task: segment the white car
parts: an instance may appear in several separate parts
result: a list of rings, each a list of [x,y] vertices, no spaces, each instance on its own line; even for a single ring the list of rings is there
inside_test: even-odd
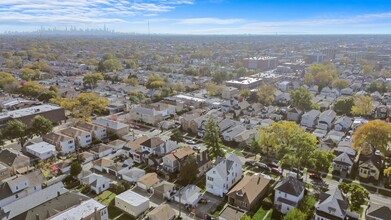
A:
[[[195,143],[196,145],[196,142],[192,140],[186,140],[185,142],[188,144],[194,145]]]

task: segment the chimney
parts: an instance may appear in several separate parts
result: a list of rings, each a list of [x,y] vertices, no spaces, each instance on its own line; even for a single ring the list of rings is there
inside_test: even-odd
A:
[[[261,176],[258,177],[257,185],[259,185],[261,178]]]
[[[100,216],[98,210],[98,209],[96,206],[94,209],[94,213],[95,219],[97,219],[98,220]]]
[[[36,214],[36,220],[40,220],[39,214]]]

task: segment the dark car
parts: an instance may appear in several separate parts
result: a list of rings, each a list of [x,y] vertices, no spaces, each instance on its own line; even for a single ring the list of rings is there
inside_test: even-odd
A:
[[[270,162],[268,162],[267,165],[272,168],[279,168],[278,164],[276,162],[272,161]]]
[[[320,181],[322,181],[322,177],[319,175],[315,173],[309,173],[309,178],[313,180]]]
[[[255,167],[256,165],[256,161],[248,160],[250,161],[246,161],[245,164],[247,166]]]
[[[257,162],[256,161],[255,166],[261,169],[266,171],[271,172],[270,166],[269,168],[265,163]]]
[[[296,173],[298,173],[298,171],[300,175],[303,175],[303,171],[301,169],[300,172],[297,168],[293,168],[292,171]]]
[[[282,175],[283,171],[282,173],[282,169],[273,167],[272,169],[271,167],[271,172],[278,175]]]

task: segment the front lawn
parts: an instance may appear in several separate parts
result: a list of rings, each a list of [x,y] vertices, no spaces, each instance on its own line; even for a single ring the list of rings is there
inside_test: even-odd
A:
[[[100,196],[95,197],[95,201],[96,200],[104,205],[109,206],[109,205],[114,198],[115,198],[116,194],[108,190],[105,191],[99,195]]]
[[[266,219],[270,219],[272,214],[272,210],[266,210],[261,207],[260,207],[257,212],[256,212],[252,218],[252,220],[261,220],[266,216],[267,216]]]

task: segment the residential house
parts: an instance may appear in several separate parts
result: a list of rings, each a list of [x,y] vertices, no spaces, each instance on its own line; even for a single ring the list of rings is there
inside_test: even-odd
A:
[[[193,113],[188,113],[181,116],[179,120],[180,120],[182,130],[189,132],[195,133],[197,132],[192,130],[191,125],[192,120],[196,119],[196,118],[200,117],[200,113],[198,112],[191,112]]]
[[[30,162],[30,158],[24,155],[20,152],[10,148],[5,148],[0,151],[0,163],[4,164],[5,166],[9,167],[11,175],[13,175],[19,173],[19,174],[27,172],[29,170]]]
[[[337,220],[354,219],[359,219],[359,214],[348,211],[349,205],[347,198],[346,198],[338,187],[334,187],[336,188],[330,190],[326,192],[321,192],[319,196],[319,201],[315,205],[315,209],[314,220],[324,220],[333,219]]]
[[[375,112],[375,118],[378,119],[385,119],[390,116],[389,115],[390,109],[385,105],[380,105],[376,107]]]
[[[79,156],[83,161],[82,164],[85,164],[90,162],[94,160],[94,154],[91,153],[87,151],[86,151],[79,153],[78,157]]]
[[[276,88],[281,91],[283,92],[287,92],[292,89],[293,89],[293,85],[292,82],[288,81],[283,81],[278,83],[277,82]]]
[[[378,181],[380,177],[380,175],[382,168],[382,163],[381,156],[379,151],[376,151],[376,152],[370,155],[360,155],[359,162],[358,171],[359,169],[359,176],[361,180],[372,181]]]
[[[206,191],[218,196],[223,197],[224,194],[228,192],[230,188],[234,185],[241,179],[242,175],[242,163],[236,154],[229,154],[224,158],[218,158],[216,161],[215,166],[206,173]]]
[[[154,195],[158,197],[158,198],[167,199],[171,199],[172,196],[175,191],[175,184],[166,181],[162,181],[154,186],[153,189]]]
[[[295,107],[291,108],[289,108],[287,112],[287,120],[290,121],[294,121],[299,122],[301,118],[302,114],[303,116],[303,111]]]
[[[352,118],[351,118],[347,116],[340,116],[342,117],[338,117],[334,123],[334,129],[337,131],[343,131],[345,132],[349,130],[353,122]]]
[[[318,125],[317,123],[317,128],[325,130],[330,130],[333,124],[332,122],[333,122],[336,116],[336,112],[332,110],[327,110],[323,112],[319,115]]]
[[[301,126],[307,127],[308,128],[312,128],[316,125],[318,117],[319,117],[320,113],[318,110],[310,110],[310,111],[303,114],[301,120]]]
[[[4,207],[6,205],[25,197],[38,191],[42,190],[42,184],[45,180],[41,170],[35,170],[35,171],[28,173],[24,175],[17,175],[4,180],[0,184],[0,207]]]
[[[98,125],[86,122],[85,123],[77,124],[75,127],[82,130],[86,131],[92,134],[93,138],[95,138],[99,140],[102,140],[106,138],[107,136],[107,130],[105,127]]]
[[[109,219],[108,215],[108,211],[106,206],[100,203],[93,199],[90,199],[86,201],[82,201],[75,205],[66,209],[62,212],[56,214],[46,219],[50,220],[54,220],[73,219],[82,219],[107,220]]]
[[[115,197],[115,206],[118,208],[134,217],[138,217],[140,215],[148,209],[150,205],[150,203],[149,199],[134,192],[130,190],[128,190],[116,196]]]
[[[207,171],[213,167],[213,162],[211,158],[208,153],[208,150],[204,149],[206,150],[202,150],[196,154],[196,160],[197,166],[199,171],[197,175],[197,178],[203,176]]]
[[[105,144],[101,143],[90,149],[90,152],[94,154],[95,159],[101,158],[109,155],[112,154],[113,150],[113,148]]]
[[[192,148],[190,147],[186,147],[175,150],[174,152],[173,152],[163,157],[163,169],[171,173],[177,172],[180,171],[181,166],[186,160],[189,156],[194,154],[194,152]]]
[[[222,133],[222,136],[224,140],[229,142],[230,141],[234,141],[234,138],[238,135],[246,130],[246,128],[240,125],[236,125],[238,126],[232,127],[231,128],[227,130]]]
[[[327,97],[331,97],[335,99],[336,98],[340,96],[340,92],[336,89],[335,88],[331,89],[329,87],[325,87],[321,90],[320,95]]]
[[[150,220],[173,220],[175,217],[175,211],[167,204],[162,204],[160,205],[147,214],[147,218]]]
[[[56,146],[56,150],[61,154],[64,155],[70,153],[75,152],[76,148],[74,139],[68,136],[64,135],[60,133],[49,133],[43,137],[43,141],[44,141],[53,145]]]
[[[118,139],[116,140],[114,140],[106,144],[109,146],[113,148],[113,152],[116,152],[121,149],[126,145],[126,142],[122,140]]]
[[[352,96],[353,94],[353,89],[351,88],[345,88],[341,90],[341,95],[344,96]]]
[[[144,176],[146,172],[143,170],[139,168],[135,167],[132,168],[127,171],[128,172],[123,173],[121,178],[126,181],[130,183],[136,183],[140,177]]]
[[[5,164],[0,162],[0,181],[1,181],[10,177],[11,175],[11,168]]]
[[[382,204],[382,205],[374,203],[371,202],[368,207],[365,213],[365,219],[368,220],[386,220],[390,218],[391,214],[391,205],[389,204]]]
[[[156,109],[149,105],[143,105],[145,106],[140,106],[132,108],[130,111],[131,119],[134,121],[138,121],[155,126],[159,124],[160,122],[164,120],[163,113],[160,111],[154,110]]]
[[[241,209],[248,211],[253,208],[268,191],[271,179],[266,178],[256,175],[251,176],[244,176],[243,179],[238,182],[227,194],[228,199],[228,203]]]
[[[290,93],[284,92],[286,93],[280,93],[275,97],[275,101],[278,105],[282,105],[285,106],[289,105],[289,104],[291,100]]]
[[[51,170],[54,174],[66,174],[70,172],[70,168],[72,163],[72,160],[68,159],[66,160],[60,161],[52,165]]]
[[[153,189],[151,188],[160,182],[160,180],[157,174],[155,173],[147,173],[147,174],[139,178],[137,182],[137,186],[142,189],[148,191]]]
[[[140,142],[140,146],[141,152],[151,154],[156,154],[157,151],[160,151],[159,147],[160,148],[162,148],[164,146],[165,142],[159,137],[152,137],[141,143]]]
[[[113,165],[114,163],[114,161],[103,157],[104,158],[100,158],[92,162],[93,166],[94,169],[99,171],[102,172],[108,173],[108,167]]]
[[[225,99],[229,100],[233,98],[238,97],[240,95],[240,91],[237,88],[233,87],[225,86],[223,89],[222,94],[222,98]]]
[[[340,154],[335,158],[333,160],[332,166],[332,170],[333,174],[335,172],[339,173],[342,177],[345,177],[351,173],[352,165],[353,167],[353,162],[352,160],[347,153],[344,152]]]
[[[149,138],[148,136],[141,136],[132,141],[127,143],[124,147],[125,150],[129,149],[129,154],[132,155],[133,159],[133,161],[140,164],[142,161],[142,154],[141,156],[142,151],[141,146],[140,144],[150,139]]]
[[[27,152],[42,160],[46,160],[46,159],[54,157],[57,154],[56,147],[53,145],[43,141],[43,142],[36,143],[25,147],[26,151]]]
[[[276,210],[284,214],[288,212],[292,209],[297,208],[299,203],[304,196],[305,186],[304,188],[304,183],[300,181],[297,178],[289,176],[280,181],[276,186],[275,189],[274,203]]]
[[[113,134],[117,135],[120,137],[121,137],[129,133],[129,125],[116,121],[112,120],[108,118],[101,117],[91,122],[94,124],[102,126],[106,128],[108,133],[108,135]]]
[[[174,201],[178,202],[184,205],[189,205],[192,207],[196,207],[199,201],[201,200],[202,196],[201,189],[195,185],[189,184],[191,185],[188,185],[179,190],[174,196]]]
[[[327,138],[331,139],[335,144],[338,144],[341,140],[342,142],[342,139],[345,134],[345,133],[341,131],[332,130],[327,134]]]
[[[110,186],[109,179],[101,175],[94,173],[93,173],[89,175],[85,177],[84,177],[80,180],[81,182],[82,183],[90,186],[92,191],[96,194],[99,194],[110,188]]]
[[[58,131],[62,134],[71,137],[75,140],[76,145],[80,146],[81,147],[87,147],[91,145],[92,143],[92,134],[88,132],[77,128],[71,127],[72,128],[68,128]]]

